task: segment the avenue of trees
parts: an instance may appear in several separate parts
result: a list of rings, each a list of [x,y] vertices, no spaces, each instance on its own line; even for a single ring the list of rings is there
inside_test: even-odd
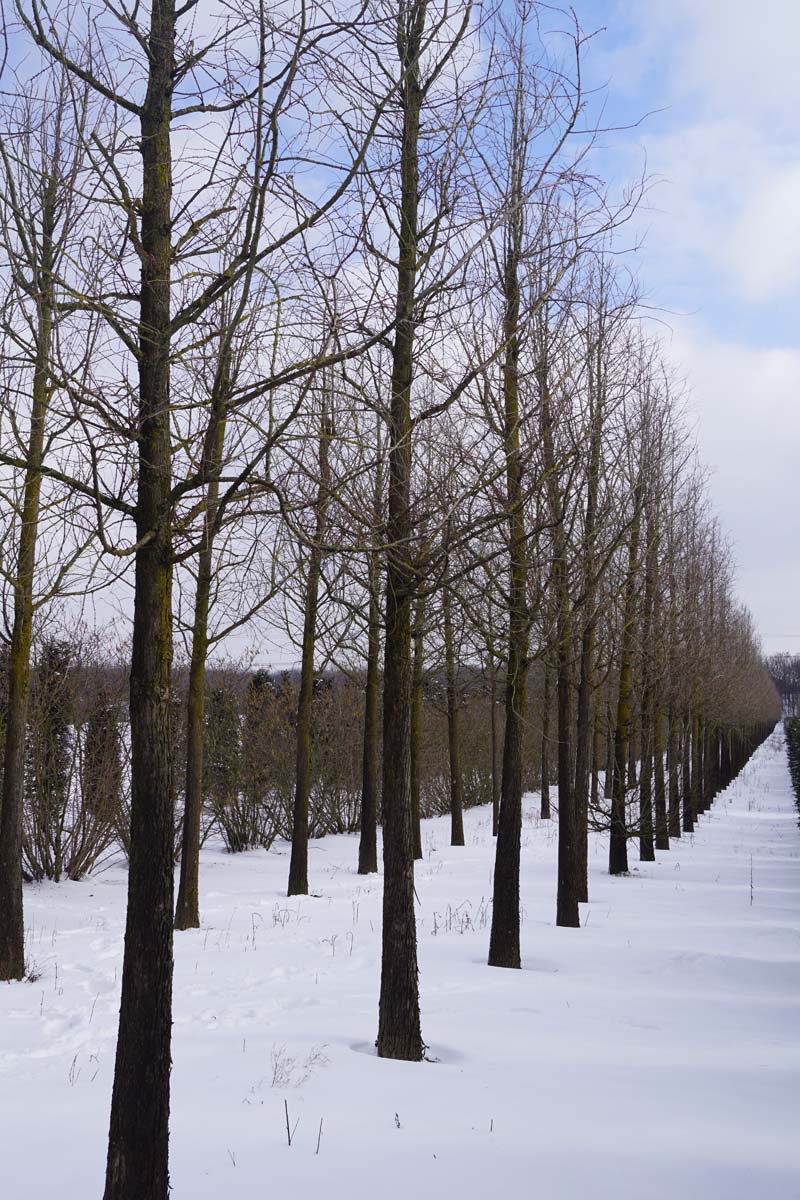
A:
[[[523,795],[534,789],[559,834],[554,920],[576,930],[589,893],[588,834],[608,834],[610,873],[626,875],[631,854],[650,861],[691,829],[777,721],[781,707],[748,613],[736,602],[729,546],[710,508],[675,372],[639,305],[625,237],[645,182],[619,195],[603,179],[599,103],[583,86],[587,38],[570,12],[535,3],[399,0],[288,5],[232,0],[216,9],[193,0],[19,0],[8,10],[0,99],[0,636],[0,980],[25,979],[24,880],[78,878],[119,852],[128,858],[128,904],[105,1200],[167,1200],[173,938],[202,920],[199,857],[207,836],[221,837],[231,853],[290,839],[289,896],[310,892],[308,838],[357,831],[353,870],[383,873],[383,950],[376,1049],[383,1057],[422,1060],[413,863],[422,856],[421,817],[449,813],[453,846],[464,845],[464,808],[491,803],[497,842],[488,965],[520,968],[520,859]],[[300,669],[282,674],[254,668],[236,648],[278,637]],[[131,623],[118,645],[86,619],[94,603],[121,606]]]

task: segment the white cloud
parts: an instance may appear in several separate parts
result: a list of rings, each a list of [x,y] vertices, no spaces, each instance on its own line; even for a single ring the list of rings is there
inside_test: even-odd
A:
[[[796,290],[800,282],[800,161],[784,169],[778,169],[762,181],[739,215],[733,237],[732,258],[739,283],[745,294],[757,301],[769,300]]]
[[[767,650],[790,647],[800,651],[800,638],[791,643],[780,635],[800,632],[800,613],[796,600],[800,593],[800,506],[797,502],[800,452],[800,348],[754,348],[712,336],[696,318],[679,322],[672,337],[672,359],[684,367],[692,389],[690,410],[696,417],[702,461],[711,469],[710,493],[725,528],[733,540],[741,598],[755,614]]]

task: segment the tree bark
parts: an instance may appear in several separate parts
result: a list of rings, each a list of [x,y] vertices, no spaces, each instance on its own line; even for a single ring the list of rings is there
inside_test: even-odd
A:
[[[414,648],[412,675],[411,744],[411,802],[413,859],[419,862],[423,857],[421,834],[421,776],[420,772],[424,691],[424,605],[420,600],[415,607],[413,636]]]
[[[452,598],[449,588],[445,587],[444,600],[444,626],[446,669],[447,714],[451,810],[451,846],[464,846],[463,805],[463,783],[460,752],[460,730],[457,689],[455,651],[452,618]]]
[[[30,685],[30,665],[34,603],[33,597],[44,447],[45,420],[50,397],[50,366],[54,303],[52,271],[55,198],[48,187],[43,217],[44,234],[37,301],[36,359],[33,379],[30,427],[27,448],[16,574],[14,582],[14,610],[12,634],[8,657],[8,692],[0,816],[0,980],[21,979],[24,975],[24,926],[22,880],[22,834],[25,763],[25,743]]]
[[[192,645],[187,703],[187,745],[185,795],[179,884],[174,924],[177,930],[199,928],[199,864],[203,791],[204,757],[205,683],[208,652],[208,626],[213,565],[214,528],[219,500],[219,481],[225,434],[224,400],[212,417],[209,444],[212,448],[211,476],[207,487],[202,546],[199,551],[192,635]]]
[[[609,868],[611,874],[623,874],[628,872],[626,799],[626,778],[630,731],[636,577],[638,572],[642,493],[641,483],[637,482],[634,489],[634,510],[628,545],[628,561],[625,583],[616,723],[614,739],[614,761]]]
[[[587,492],[583,536],[583,571],[585,583],[576,720],[575,776],[574,789],[576,816],[576,885],[579,901],[588,902],[588,829],[590,777],[596,724],[591,714],[596,633],[596,561],[595,546],[603,425],[603,397],[602,334],[599,334],[596,346],[588,346],[589,385],[591,409],[591,436],[586,488]]]
[[[681,838],[681,813],[680,804],[681,800],[680,777],[680,737],[679,720],[674,711],[670,709],[667,720],[668,739],[667,748],[668,788],[668,833],[670,838]]]
[[[574,788],[575,763],[572,747],[572,640],[568,553],[563,495],[560,487],[555,453],[554,422],[546,357],[542,357],[537,368],[544,464],[549,511],[552,524],[553,551],[552,582],[557,607],[556,624],[556,681],[558,748],[557,754],[558,788],[558,872],[556,922],[558,926],[579,927],[579,889],[577,816]]]
[[[379,656],[380,652],[380,607],[377,593],[378,581],[377,563],[371,564],[368,624],[367,666],[363,739],[361,811],[358,866],[358,874],[368,874],[377,872],[377,825],[380,754],[379,742],[380,732]]]
[[[416,926],[415,922],[410,772],[411,676],[411,608],[416,583],[411,563],[412,528],[410,498],[412,458],[411,391],[414,369],[413,355],[418,245],[419,134],[423,96],[419,63],[427,6],[418,0],[400,11],[397,38],[401,69],[400,102],[404,113],[400,154],[400,199],[395,338],[392,357],[387,534],[383,754],[384,867],[382,960],[377,1047],[378,1056],[416,1061],[422,1059],[424,1052],[420,1023]]]
[[[657,850],[666,850],[670,849],[664,759],[665,752],[664,717],[660,706],[656,703],[653,722],[654,728],[654,799],[655,821],[655,846]]]
[[[692,791],[692,756],[693,744],[691,716],[687,714],[684,718],[683,725],[682,748],[681,754],[682,762],[683,824],[683,832],[692,832],[694,828],[694,811]]]
[[[522,460],[519,421],[519,324],[521,299],[519,273],[522,231],[521,212],[516,209],[509,218],[506,240],[503,285],[504,312],[503,319],[504,352],[502,379],[504,415],[503,446],[506,477],[506,518],[508,526],[509,561],[508,638],[502,778],[493,887],[493,903],[488,962],[490,966],[520,968],[520,858],[521,852],[523,747],[527,698],[529,619],[526,590],[527,578],[527,557]],[[518,197],[520,190],[515,179],[511,192]]]
[[[492,813],[492,836],[497,837],[499,819],[500,797],[500,772],[498,760],[499,744],[499,738],[497,714],[497,674],[493,642],[489,648],[490,693],[491,765]]]
[[[171,598],[172,564],[170,509],[170,376],[171,166],[170,123],[174,65],[175,13],[173,0],[156,0],[151,9],[148,86],[141,117],[142,190],[141,213],[142,263],[139,344],[139,438],[134,611],[130,684],[131,776],[131,820],[128,897],[119,1026],[112,1097],[107,1167],[104,1200],[168,1200],[169,1095],[171,1058],[174,823],[171,780],[170,677],[172,654]]]
[[[318,604],[324,540],[331,483],[329,459],[330,442],[333,436],[333,425],[327,411],[323,410],[319,436],[319,485],[315,505],[315,527],[313,544],[310,549],[306,585],[300,685],[296,725],[296,775],[290,865],[287,896],[308,895],[309,808],[311,784],[311,721],[314,690],[314,663]]]
[[[656,601],[657,577],[657,541],[654,518],[648,497],[647,542],[645,556],[645,574],[642,637],[642,690],[640,714],[640,817],[639,848],[641,861],[655,861],[653,797],[654,722],[654,609]]]
[[[550,793],[550,717],[552,682],[552,669],[550,663],[549,656],[545,656],[543,670],[544,677],[543,688],[543,702],[541,735],[540,804],[540,816],[542,820],[549,820],[551,816]]]

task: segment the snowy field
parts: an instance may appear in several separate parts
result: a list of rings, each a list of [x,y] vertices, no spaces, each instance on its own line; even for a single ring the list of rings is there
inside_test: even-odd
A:
[[[426,821],[417,884],[423,1030],[433,1062],[412,1065],[375,1057],[380,937],[380,881],[357,877],[355,837],[327,838],[310,846],[311,898],[286,901],[287,846],[236,856],[205,850],[201,868],[202,930],[177,934],[171,1153],[173,1195],[179,1200],[412,1197],[416,1200],[492,1197],[797,1200],[800,1195],[800,837],[781,733],[774,734],[694,833],[623,879],[605,874],[606,843],[599,837],[591,849],[591,904],[582,907],[581,931],[555,928],[556,827],[538,821],[536,797],[528,797],[523,836],[523,971],[502,971],[486,967],[493,847],[488,810],[466,814],[466,849],[449,848],[447,820]],[[114,869],[79,884],[45,885],[26,889],[30,963],[40,975],[34,982],[0,986],[0,1143],[3,1200],[44,1196],[80,1200],[101,1196],[116,1030],[126,874]],[[285,1101],[294,1135],[288,1146]]]

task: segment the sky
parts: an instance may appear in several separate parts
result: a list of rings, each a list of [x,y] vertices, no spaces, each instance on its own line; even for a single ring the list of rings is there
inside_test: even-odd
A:
[[[585,52],[585,83],[604,108],[597,167],[617,188],[646,171],[651,186],[629,233],[638,281],[668,344],[671,364],[686,383],[702,459],[709,471],[709,490],[722,527],[732,542],[739,598],[751,609],[766,654],[785,649],[800,654],[800,523],[794,485],[800,460],[800,86],[797,51],[800,40],[800,0],[572,0],[580,25],[593,36]],[[293,662],[299,654],[279,641],[263,646],[259,658]]]
[[[652,183],[633,232],[644,239],[636,253],[638,278],[650,304],[656,307],[675,369],[686,381],[703,463],[710,469],[709,489],[722,526],[733,542],[739,596],[753,614],[766,654],[785,649],[800,653],[800,520],[794,494],[800,460],[800,93],[797,47],[800,42],[800,0],[576,0],[574,7],[584,31],[597,31],[586,52],[586,83],[591,89],[607,88],[603,123],[619,131],[604,135],[603,167],[607,177],[620,183],[645,169]]]

